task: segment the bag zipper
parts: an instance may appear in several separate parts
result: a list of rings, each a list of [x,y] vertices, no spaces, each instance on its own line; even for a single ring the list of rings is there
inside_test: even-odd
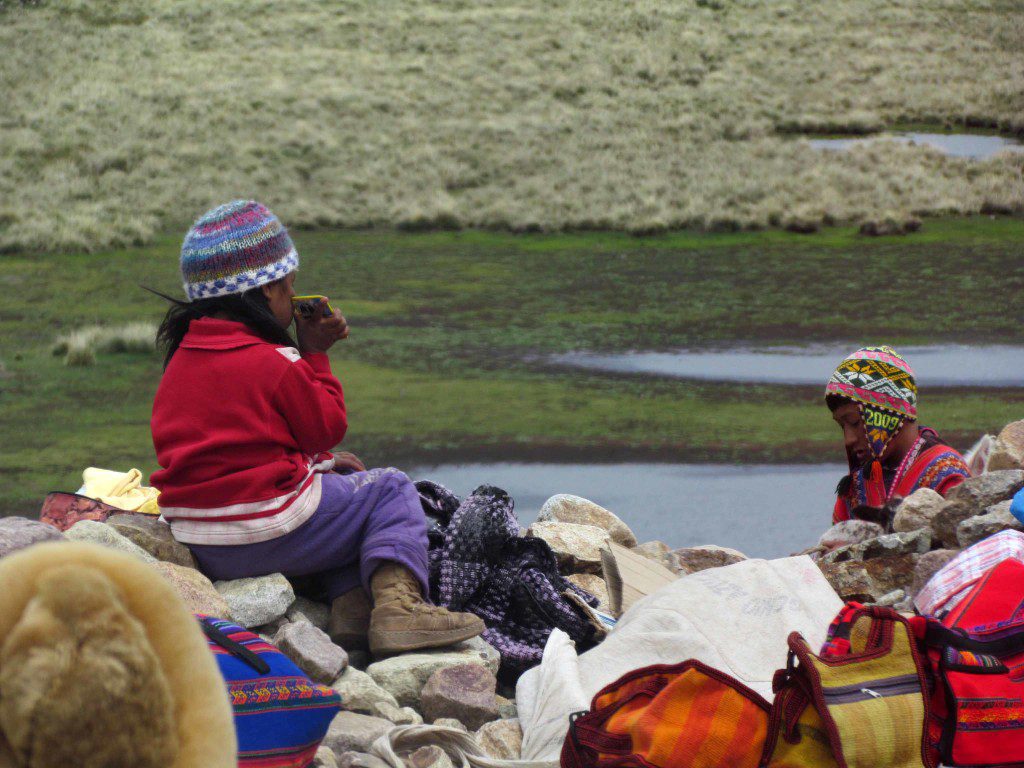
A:
[[[870,680],[850,685],[830,687],[822,687],[822,692],[827,704],[836,705],[909,694],[921,695],[921,684],[917,673],[879,680]]]

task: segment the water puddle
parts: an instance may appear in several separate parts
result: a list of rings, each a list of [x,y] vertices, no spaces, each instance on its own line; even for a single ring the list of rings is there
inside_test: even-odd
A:
[[[931,146],[950,156],[973,159],[987,159],[1003,151],[1007,151],[1019,153],[1024,152],[1024,144],[1009,138],[992,135],[922,133],[907,132],[852,138],[824,139],[809,139],[810,145],[820,150],[839,151],[846,150],[856,146],[876,141],[894,141],[910,144]]]
[[[550,361],[563,366],[611,372],[654,375],[701,380],[790,385],[824,385],[837,365],[856,345],[848,345],[784,346],[748,346],[718,350],[681,350],[673,352],[633,352],[605,355],[586,352],[576,352],[552,356]],[[898,347],[899,351],[914,369],[918,386],[923,389],[958,386],[1015,388],[1024,386],[1024,347],[1004,345],[970,346],[964,345]]]
[[[427,478],[444,484],[462,497],[483,483],[505,489],[515,501],[519,522],[528,527],[547,498],[560,492],[584,496],[615,512],[629,525],[641,542],[658,539],[675,548],[709,543],[736,548],[752,557],[780,557],[814,546],[820,533],[830,526],[835,486],[847,469],[845,464],[799,465],[720,465],[698,464],[622,463],[604,465],[532,463],[466,463],[416,467],[407,472],[415,479]]]

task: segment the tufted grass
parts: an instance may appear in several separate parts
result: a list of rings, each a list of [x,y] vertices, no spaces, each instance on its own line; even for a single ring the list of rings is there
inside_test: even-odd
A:
[[[236,197],[262,198],[292,226],[395,226],[411,230],[480,227],[520,231],[594,229],[646,233],[688,228],[719,230],[813,225],[894,216],[1024,210],[1023,155],[1006,155],[984,162],[948,158],[928,148],[881,142],[846,153],[815,152],[800,137],[807,134],[862,133],[902,125],[1024,132],[1024,69],[1020,65],[1024,7],[1011,0],[858,0],[819,4],[784,0],[591,0],[385,0],[246,2],[235,0],[198,4],[184,0],[46,0],[0,4],[0,50],[17,53],[0,57],[0,250],[89,252],[154,242],[163,231],[176,231],[209,206]]]

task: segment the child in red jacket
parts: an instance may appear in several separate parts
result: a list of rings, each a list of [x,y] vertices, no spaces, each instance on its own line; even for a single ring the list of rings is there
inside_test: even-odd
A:
[[[349,333],[342,313],[294,315],[291,299],[299,259],[287,231],[267,208],[253,201],[236,201],[211,210],[191,227],[181,249],[181,270],[188,301],[171,307],[157,335],[166,350],[165,371],[154,401],[151,432],[161,468],[150,480],[161,491],[160,508],[176,539],[186,544],[211,579],[234,579],[278,572],[290,577],[320,575],[333,604],[329,633],[336,642],[350,649],[368,644],[373,653],[390,653],[451,644],[477,635],[485,628],[479,618],[428,605],[426,520],[415,487],[404,474],[392,468],[368,470],[350,453],[330,453],[345,435],[347,425],[342,386],[332,372],[326,351]],[[286,330],[295,319],[297,344]]]

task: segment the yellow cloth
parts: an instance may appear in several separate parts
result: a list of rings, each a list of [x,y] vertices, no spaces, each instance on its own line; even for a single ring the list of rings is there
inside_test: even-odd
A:
[[[159,491],[155,488],[142,485],[142,472],[134,467],[126,473],[92,467],[83,470],[83,483],[82,494],[121,509],[148,514],[161,514],[157,504]]]

